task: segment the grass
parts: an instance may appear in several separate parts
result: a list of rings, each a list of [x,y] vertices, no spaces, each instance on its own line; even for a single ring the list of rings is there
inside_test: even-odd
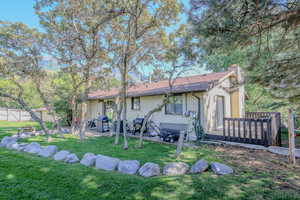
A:
[[[18,128],[23,127],[34,127],[37,129],[35,130],[40,130],[40,126],[35,122],[25,121],[27,122],[14,122],[4,121],[0,121],[0,135],[1,139],[2,137],[11,135],[17,133],[18,129]],[[46,126],[49,128],[52,128],[52,123],[50,123],[46,122]]]
[[[284,166],[288,170],[284,171],[273,168],[269,170],[265,169],[251,169],[248,165],[236,164],[237,156],[230,157],[218,147],[204,146],[198,149],[186,148],[179,159],[174,158],[175,147],[145,141],[145,149],[137,149],[137,140],[129,139],[129,151],[122,150],[122,145],[113,146],[113,138],[103,137],[91,138],[82,142],[73,136],[67,134],[65,140],[55,136],[51,142],[61,149],[66,149],[77,154],[80,158],[86,151],[125,159],[136,159],[143,163],[150,161],[163,165],[173,161],[184,161],[190,165],[200,158],[204,158],[209,161],[219,161],[234,167],[235,175],[217,176],[211,172],[195,175],[174,176],[170,177],[163,176],[148,178],[126,175],[115,172],[109,172],[86,167],[79,164],[72,165],[11,150],[0,148],[0,199],[27,200],[60,199],[85,200],[114,199],[166,199],[170,200],[177,199],[294,199],[300,199],[300,194],[296,187],[299,176],[294,169]],[[9,124],[0,122],[0,137],[14,133],[16,127],[21,125],[17,123]],[[37,141],[44,145],[48,145],[43,137],[26,138],[26,142]],[[279,178],[292,185],[291,187],[281,185]],[[245,159],[252,159],[243,153]],[[232,149],[236,152],[243,150]]]

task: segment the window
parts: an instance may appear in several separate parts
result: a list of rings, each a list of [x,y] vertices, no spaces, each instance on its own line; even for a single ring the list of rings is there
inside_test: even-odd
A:
[[[140,110],[140,97],[132,97],[131,100],[131,109],[134,110]]]
[[[217,96],[216,103],[216,128],[222,128],[223,126],[224,112],[225,114],[224,109],[224,97],[222,96]]]
[[[170,97],[169,102],[170,103],[166,104],[165,109],[165,114],[182,115],[183,113],[183,99],[181,94],[179,95],[175,95]]]

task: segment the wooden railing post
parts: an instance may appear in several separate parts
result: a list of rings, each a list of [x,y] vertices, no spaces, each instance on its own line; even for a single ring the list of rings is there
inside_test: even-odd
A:
[[[289,141],[289,163],[296,165],[295,150],[295,123],[294,125],[295,121],[293,110],[289,109],[288,116],[288,125]]]

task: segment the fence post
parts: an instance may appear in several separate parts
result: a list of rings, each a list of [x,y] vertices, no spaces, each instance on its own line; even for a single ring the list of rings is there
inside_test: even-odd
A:
[[[296,165],[295,150],[295,131],[294,133],[295,125],[295,121],[294,114],[292,110],[293,109],[289,109],[288,116],[288,125],[289,141],[289,163]]]

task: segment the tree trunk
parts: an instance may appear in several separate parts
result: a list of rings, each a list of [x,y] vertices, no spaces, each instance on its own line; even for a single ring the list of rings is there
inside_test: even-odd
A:
[[[6,97],[13,100],[13,101],[18,102],[21,107],[30,114],[32,119],[37,122],[45,133],[47,140],[48,141],[50,140],[49,131],[43,120],[42,120],[37,116],[35,112],[34,112],[30,109],[22,98],[20,93],[19,98],[15,97],[11,96],[13,95],[2,93],[0,91],[0,96],[5,97]]]
[[[23,109],[30,113],[31,116],[34,121],[38,122],[40,126],[45,133],[46,139],[48,141],[50,141],[50,138],[49,131],[43,120],[40,119],[26,104],[23,99],[18,99],[18,103],[20,104]]]
[[[128,148],[127,132],[127,121],[126,117],[127,113],[126,105],[127,107],[126,98],[125,101],[123,103],[124,108],[123,115],[123,128],[124,144],[123,149],[127,150]]]
[[[288,118],[288,126],[289,142],[289,163],[294,165],[296,164],[295,149],[295,122],[293,110],[289,109]]]
[[[168,97],[169,96],[165,97],[162,103],[152,110],[151,110],[145,115],[144,120],[142,126],[140,130],[139,140],[139,144],[138,146],[139,148],[143,148],[143,134],[146,128],[146,125],[152,115],[156,112],[162,111],[161,110],[168,102]]]
[[[80,140],[84,140],[85,139],[85,135],[87,122],[86,123],[87,117],[87,104],[86,102],[82,102],[81,107],[81,115],[80,130],[79,134],[80,138]]]
[[[117,107],[117,125],[116,130],[115,143],[113,144],[118,145],[119,143],[119,139],[121,127],[121,118],[122,110],[123,106],[121,101],[120,103],[118,100],[119,108],[119,110]]]
[[[54,122],[56,128],[57,128],[61,135],[61,137],[64,137],[63,133],[62,133],[60,125],[53,107],[50,104],[47,98],[43,92],[41,88],[41,84],[40,81],[36,80],[34,82],[38,93],[42,100],[49,114],[51,115]]]
[[[40,81],[36,81],[38,80],[34,81],[35,84],[40,97],[42,99],[43,103],[47,110],[50,115],[52,116],[55,126],[59,132],[62,138],[64,138],[63,132],[61,131],[61,127],[59,123],[59,121],[56,116],[57,116],[55,111],[54,110],[54,109],[50,104],[47,98],[44,93],[43,93],[41,89],[41,85]]]
[[[80,136],[80,140],[84,140],[85,139],[85,135],[87,123],[87,105],[88,97],[91,85],[91,81],[90,79],[88,74],[86,78],[85,89],[84,95],[82,99],[81,110],[81,122],[79,136]]]
[[[126,129],[127,121],[127,103],[126,98],[127,80],[127,57],[125,54],[124,63],[124,68],[122,72],[122,94],[123,112],[123,118],[122,116],[123,124],[123,130],[124,144],[123,149],[127,150],[128,148],[127,133],[127,127]]]
[[[180,131],[180,135],[177,146],[176,153],[176,157],[178,157],[182,151],[184,140],[185,131]]]
[[[72,116],[71,129],[71,133],[74,135],[76,135],[75,130],[76,130],[76,126],[77,110],[76,101],[76,97],[74,94],[71,99],[71,104]]]

